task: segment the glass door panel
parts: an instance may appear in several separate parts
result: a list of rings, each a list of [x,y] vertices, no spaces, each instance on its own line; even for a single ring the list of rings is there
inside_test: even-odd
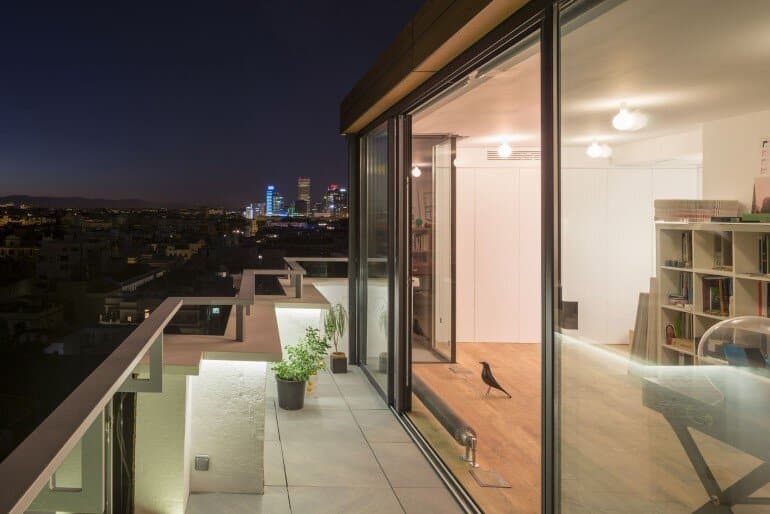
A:
[[[412,305],[411,328],[412,361],[417,362],[451,362],[454,355],[454,285],[453,246],[454,236],[453,213],[454,168],[453,164],[454,138],[450,136],[416,136],[412,142],[412,165],[410,181],[411,235],[411,265]]]
[[[388,280],[389,230],[388,157],[388,135],[387,124],[382,124],[363,138],[364,155],[361,181],[365,192],[362,249],[365,282],[363,303],[365,306],[361,345],[361,362],[375,379],[384,392],[388,390],[388,372],[390,357],[388,350],[389,332],[389,284]]]

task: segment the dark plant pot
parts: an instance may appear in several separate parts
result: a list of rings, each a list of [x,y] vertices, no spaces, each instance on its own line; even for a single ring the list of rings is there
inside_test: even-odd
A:
[[[378,365],[378,372],[383,373],[387,373],[388,369],[388,354],[387,352],[383,352],[379,354]]]
[[[294,381],[284,380],[276,377],[278,398],[279,407],[285,410],[297,410],[303,408],[305,395],[306,383],[305,381]]]
[[[347,372],[347,357],[345,353],[341,352],[333,352],[330,356],[330,368],[331,372],[335,374]]]

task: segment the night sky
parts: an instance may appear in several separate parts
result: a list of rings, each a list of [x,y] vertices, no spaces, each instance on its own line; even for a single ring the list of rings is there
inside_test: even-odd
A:
[[[19,194],[105,198],[139,198],[144,200],[234,206],[263,199],[265,185],[273,182],[289,201],[295,199],[297,175],[312,177],[314,198],[331,182],[347,183],[345,139],[338,134],[338,110],[341,99],[421,6],[422,0],[213,1],[179,3],[162,0],[151,2],[90,2],[59,1],[44,9],[38,1],[0,7],[0,195]]]

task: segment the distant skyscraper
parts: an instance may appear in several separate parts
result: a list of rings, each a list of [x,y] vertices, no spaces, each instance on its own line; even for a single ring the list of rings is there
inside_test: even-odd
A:
[[[272,185],[268,185],[266,190],[265,215],[268,216],[274,216],[274,199],[275,187]]]
[[[341,188],[336,184],[331,184],[324,195],[324,199],[323,210],[331,215],[343,216],[347,214],[348,206],[348,193],[346,188]]]
[[[307,177],[298,177],[297,184],[297,200],[304,201],[305,205],[309,206],[311,201],[311,179]],[[302,214],[306,214],[306,212],[302,212]]]
[[[310,207],[308,202],[299,198],[295,203],[294,206],[296,214],[301,216],[305,216],[308,214]]]
[[[284,206],[284,197],[276,191],[273,197],[273,215],[285,215]]]

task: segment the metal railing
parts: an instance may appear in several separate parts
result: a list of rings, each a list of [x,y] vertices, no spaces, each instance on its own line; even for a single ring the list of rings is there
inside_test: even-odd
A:
[[[304,278],[308,273],[306,269],[299,262],[314,263],[348,263],[348,257],[285,257],[284,260],[288,267],[288,272],[291,284],[295,290],[295,296],[302,299],[302,291]]]
[[[89,375],[77,387],[40,425],[0,463],[0,512],[22,514],[34,504],[36,510],[61,510],[61,505],[78,506],[69,510],[84,512],[101,512],[105,501],[105,477],[110,466],[110,453],[105,450],[109,429],[109,405],[114,395],[120,392],[138,392],[149,393],[162,391],[163,355],[163,330],[183,306],[208,305],[231,305],[236,307],[236,340],[244,341],[244,308],[248,311],[254,302],[255,270],[244,270],[238,294],[234,297],[168,297]],[[86,446],[100,454],[95,458],[89,458],[90,466],[82,466],[81,488],[56,488],[55,473],[81,439],[85,457]],[[149,354],[149,378],[141,379],[136,376],[136,369]]]

